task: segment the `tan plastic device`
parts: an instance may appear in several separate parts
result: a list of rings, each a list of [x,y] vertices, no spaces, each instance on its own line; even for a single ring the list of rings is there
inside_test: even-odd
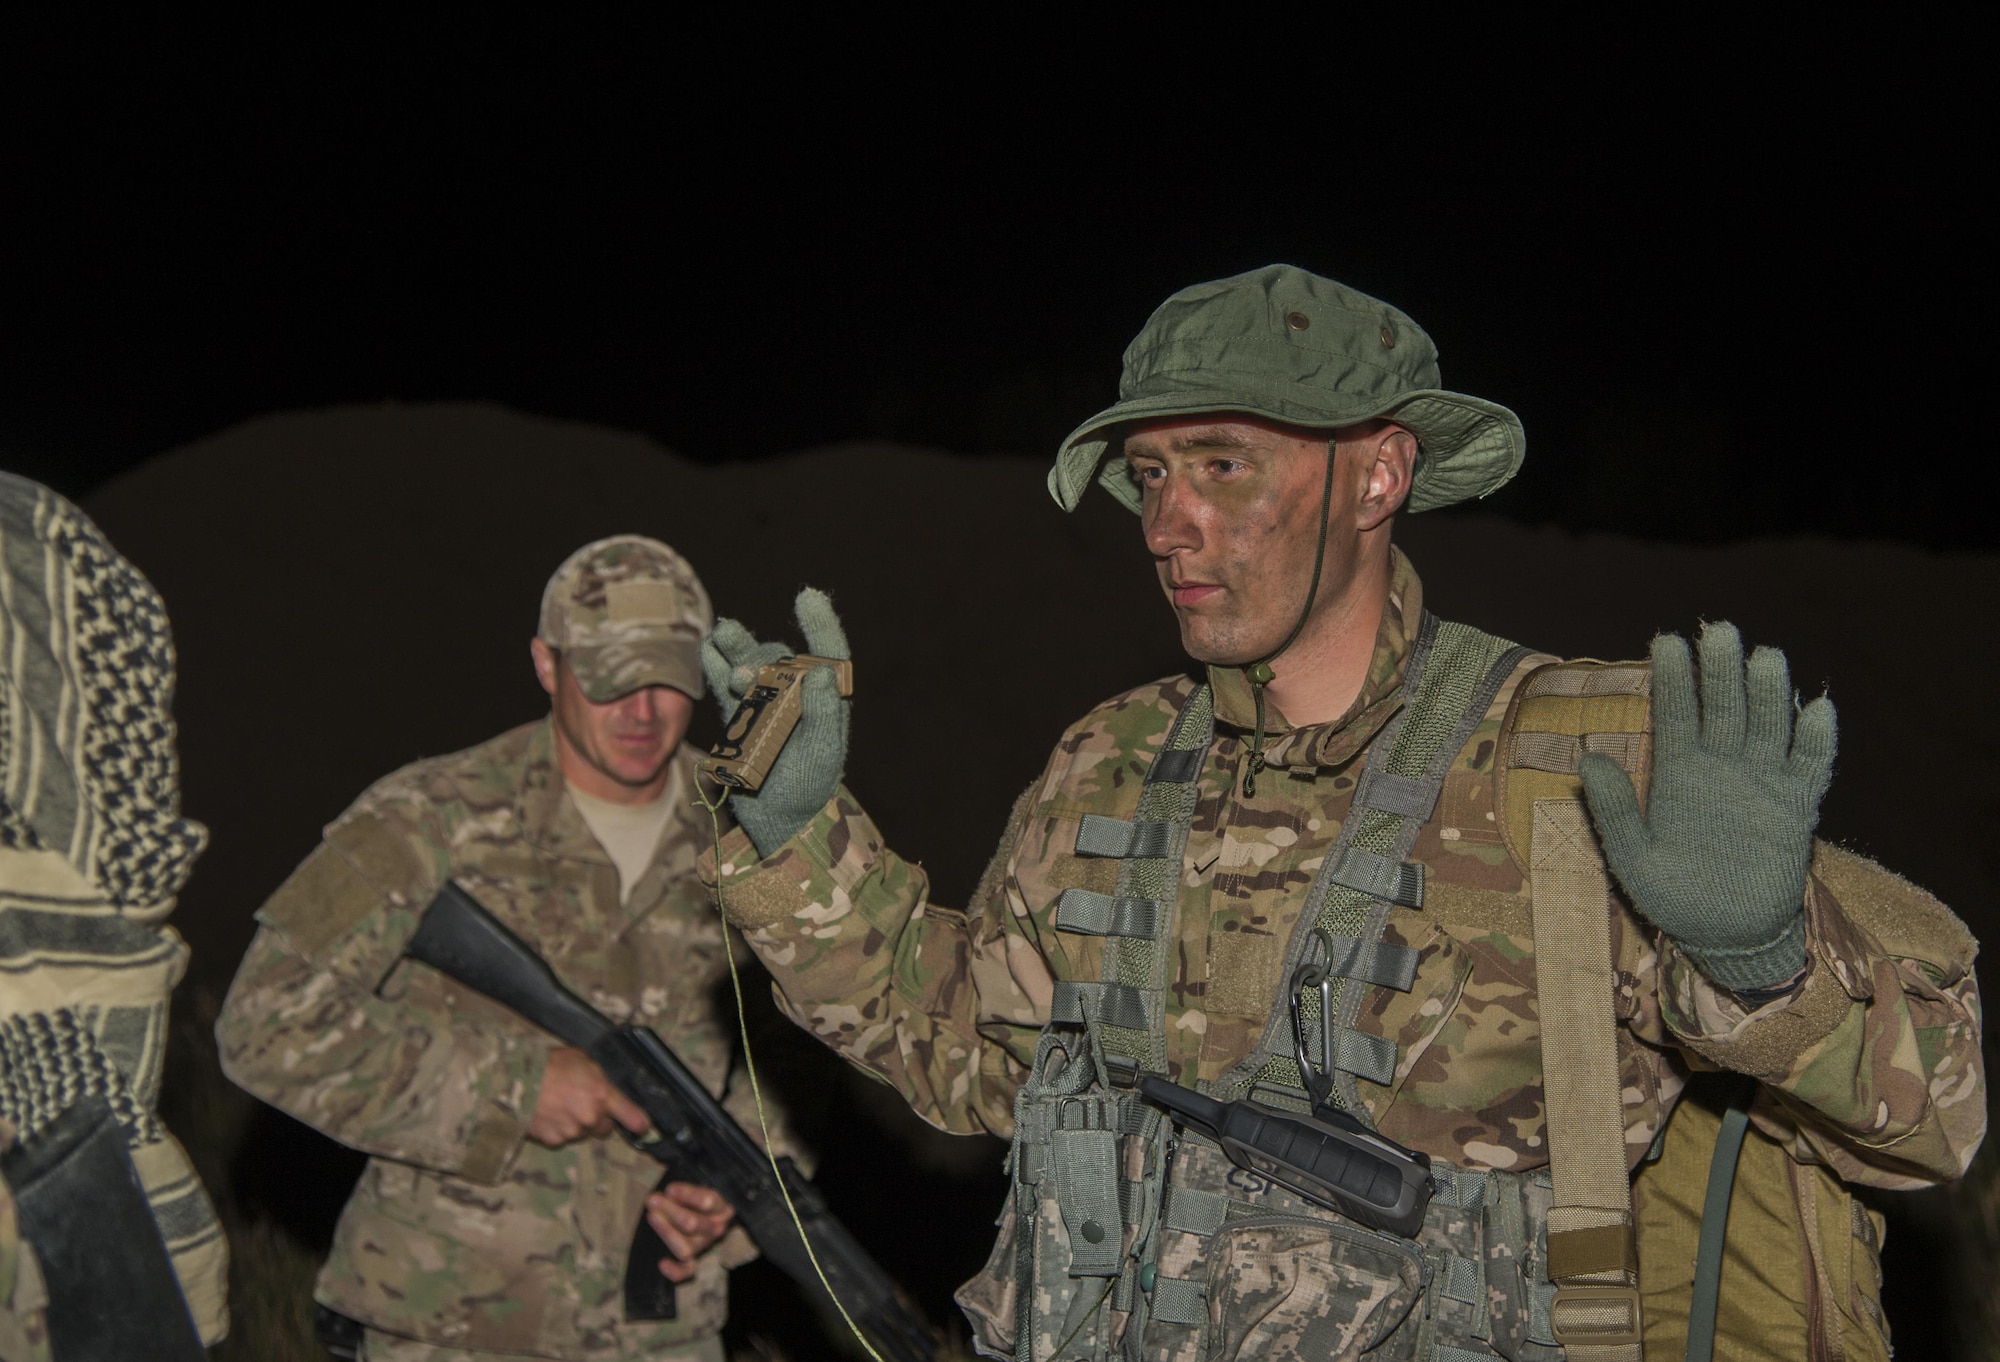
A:
[[[845,698],[853,693],[852,661],[799,654],[762,667],[728,723],[726,731],[698,766],[700,773],[728,787],[751,794],[759,789],[802,714],[800,686],[813,667],[828,666],[835,668],[838,693]]]

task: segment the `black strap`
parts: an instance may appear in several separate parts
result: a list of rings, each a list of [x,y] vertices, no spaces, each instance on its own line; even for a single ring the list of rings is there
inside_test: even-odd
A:
[[[141,1357],[159,1362],[206,1362],[206,1355],[145,1192],[130,1157],[125,1134],[103,1096],[84,1098],[0,1159],[0,1170],[13,1188],[21,1234],[35,1249],[48,1289],[47,1325],[52,1356],[64,1362],[110,1362]]]
[[[365,1326],[359,1321],[343,1314],[321,1303],[314,1302],[314,1334],[316,1340],[336,1362],[359,1362],[365,1340]]]

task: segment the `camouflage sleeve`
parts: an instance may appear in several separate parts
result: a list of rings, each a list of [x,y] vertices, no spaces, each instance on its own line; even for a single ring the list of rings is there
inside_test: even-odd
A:
[[[712,856],[701,863],[703,879],[720,885],[726,913],[772,973],[782,1007],[795,1021],[850,1062],[890,1083],[923,1119],[950,1132],[1012,1134],[1012,1102],[1047,1010],[1049,965],[1013,926],[1026,912],[1010,902],[1006,875],[1029,799],[1024,795],[969,915],[930,904],[924,870],[889,850],[866,812],[843,788],[791,842],[763,861],[740,829],[723,841],[719,876]]]
[[[1978,992],[1972,962],[1977,946],[1963,924],[1935,899],[1866,859],[1836,847],[1817,847],[1806,902],[1809,961],[1805,975],[1790,995],[1754,1007],[1706,979],[1675,946],[1663,941],[1661,1000],[1664,1020],[1689,1048],[1718,1065],[1755,1076],[1782,1094],[1781,1107],[1797,1124],[1766,1130],[1804,1160],[1826,1164],[1845,1180],[1901,1190],[1960,1177],[1985,1135],[1985,1103]]]
[[[262,924],[235,978],[215,1030],[224,1070],[239,1086],[335,1139],[365,1152],[487,1183],[496,1180],[512,1158],[535,1109],[550,1039],[478,999],[462,999],[398,958],[426,899],[392,902],[332,845],[322,845],[261,911]]]

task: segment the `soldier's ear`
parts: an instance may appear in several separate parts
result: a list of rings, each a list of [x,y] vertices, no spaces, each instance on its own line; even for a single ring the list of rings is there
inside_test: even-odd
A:
[[[1404,425],[1388,422],[1366,438],[1364,457],[1368,459],[1367,483],[1359,508],[1362,530],[1371,530],[1395,514],[1406,502],[1411,489],[1419,448],[1417,437]]]
[[[546,693],[554,698],[557,688],[557,668],[558,654],[545,642],[538,637],[531,639],[530,648],[535,673],[539,683]]]

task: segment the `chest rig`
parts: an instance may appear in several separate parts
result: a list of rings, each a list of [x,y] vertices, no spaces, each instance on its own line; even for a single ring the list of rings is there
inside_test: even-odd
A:
[[[1205,684],[1188,698],[1146,774],[1132,819],[1083,815],[1075,854],[1121,861],[1114,894],[1067,888],[1056,905],[1055,927],[1105,938],[1099,979],[1058,981],[1030,1075],[1017,1095],[1012,1192],[987,1276],[968,1287],[970,1312],[1014,1329],[979,1330],[981,1352],[1022,1362],[1082,1359],[1326,1358],[1360,1354],[1438,1362],[1504,1357],[1530,1362],[1562,1357],[1547,1324],[1550,1294],[1540,1246],[1549,1204],[1549,1178],[1432,1165],[1435,1190],[1423,1229],[1413,1240],[1368,1230],[1245,1169],[1132,1091],[1138,1075],[1166,1067],[1165,1005],[1174,959],[1182,868],[1203,763],[1214,736],[1214,697]],[[1223,1101],[1244,1097],[1301,1112],[1330,1106],[1368,1123],[1356,1082],[1393,1083],[1397,1044],[1354,1025],[1370,987],[1411,988],[1418,952],[1381,939],[1393,906],[1422,907],[1424,867],[1406,859],[1456,757],[1527,650],[1426,613],[1405,672],[1406,704],[1373,742],[1348,815],[1315,878],[1284,958],[1279,994],[1257,1047],[1201,1091]]]

